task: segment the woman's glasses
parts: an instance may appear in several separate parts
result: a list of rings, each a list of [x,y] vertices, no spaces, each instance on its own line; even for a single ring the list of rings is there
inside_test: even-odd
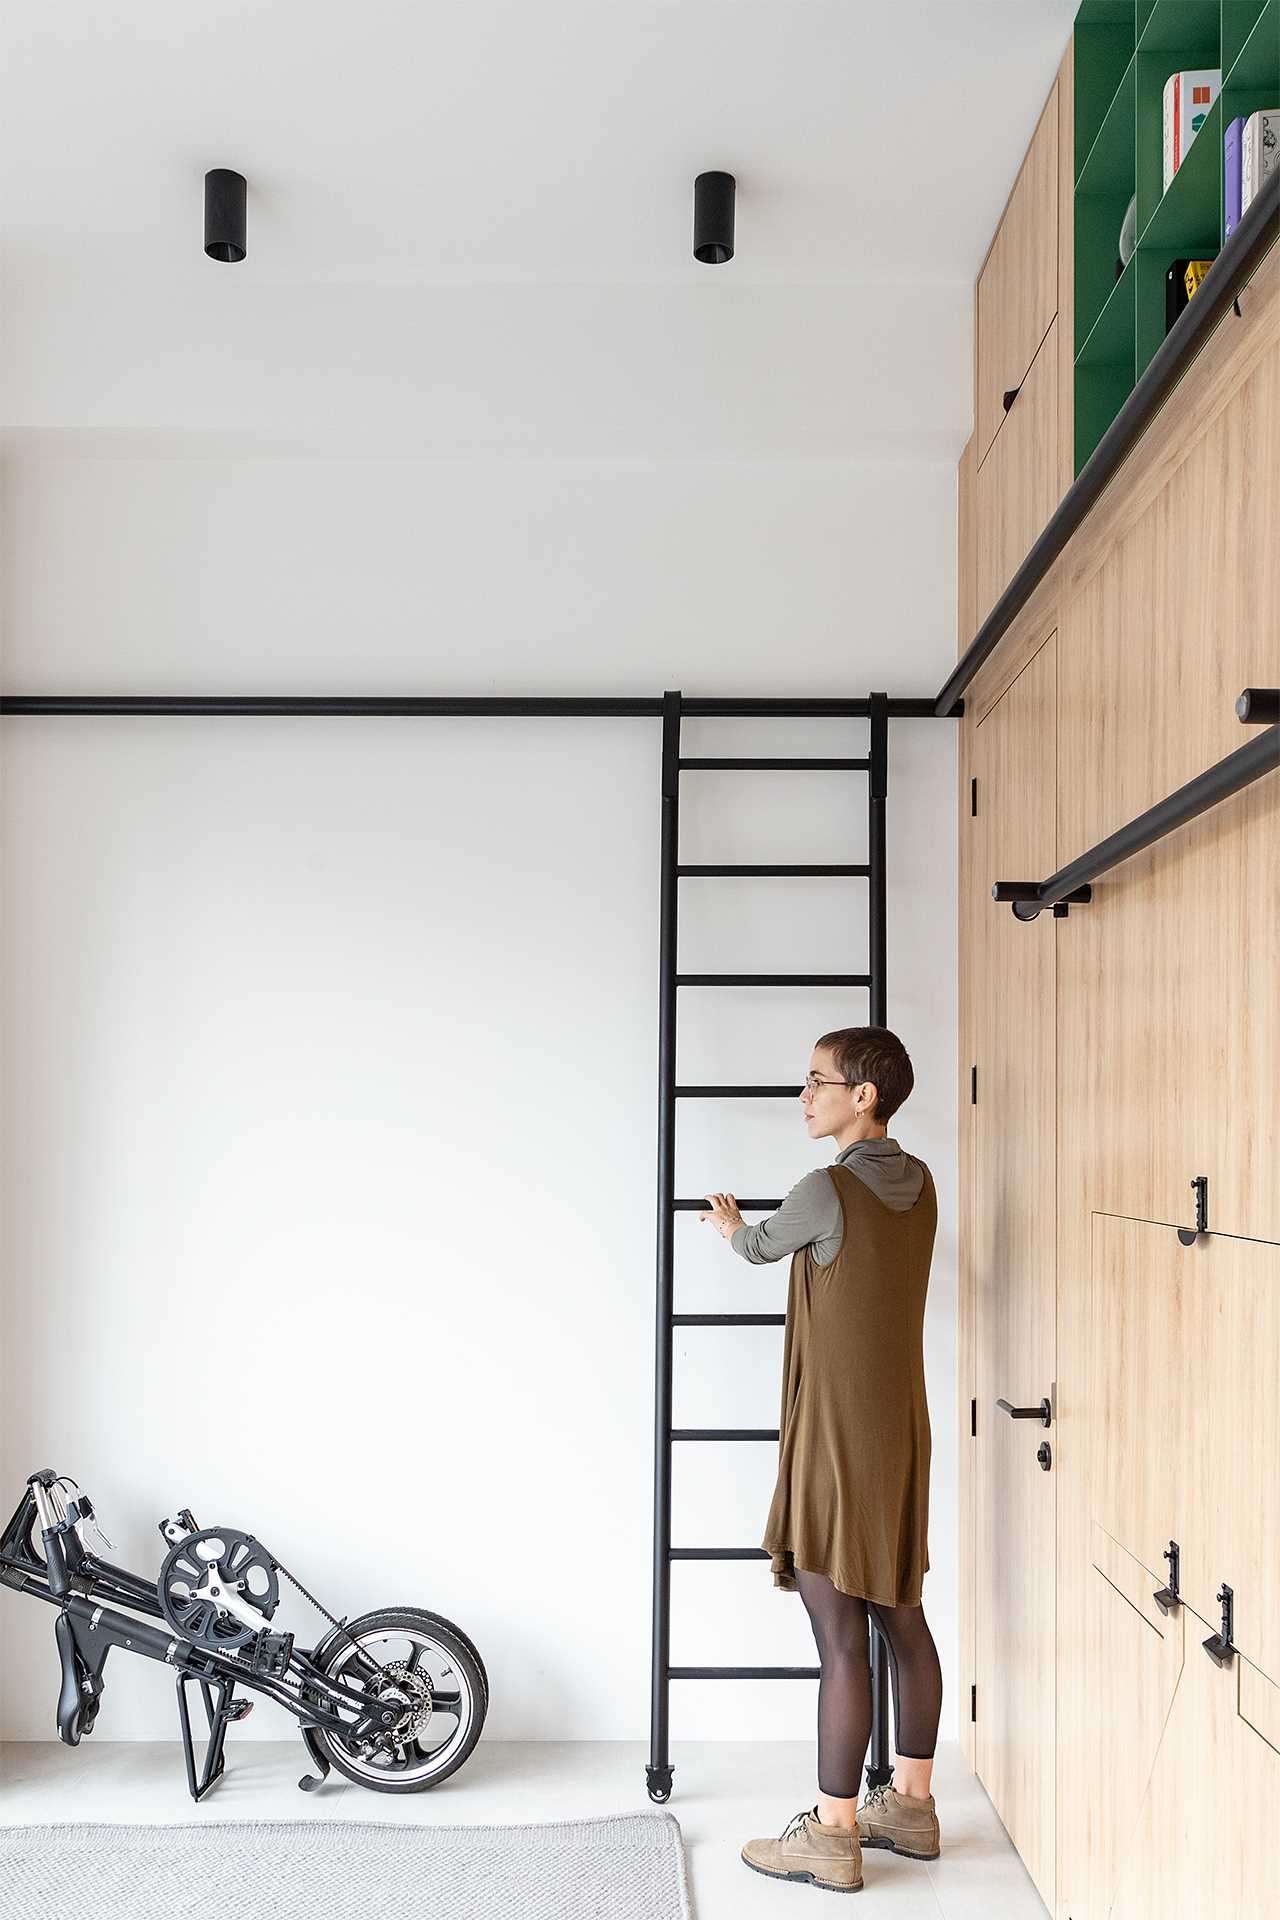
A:
[[[853,1086],[858,1083],[850,1083],[841,1079],[825,1079],[813,1073],[809,1073],[806,1077],[804,1085],[805,1091],[811,1094],[819,1087],[829,1085]]]

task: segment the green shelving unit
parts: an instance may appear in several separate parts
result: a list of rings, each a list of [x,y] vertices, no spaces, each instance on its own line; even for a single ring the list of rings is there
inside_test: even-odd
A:
[[[1081,0],[1075,27],[1075,471],[1079,473],[1165,336],[1166,280],[1174,259],[1215,259],[1224,239],[1223,131],[1234,118],[1280,104],[1280,0]],[[1166,192],[1162,191],[1163,89],[1170,72],[1217,67],[1223,76],[1220,93]],[[1136,193],[1137,245],[1133,257],[1117,277],[1119,234],[1128,204]]]

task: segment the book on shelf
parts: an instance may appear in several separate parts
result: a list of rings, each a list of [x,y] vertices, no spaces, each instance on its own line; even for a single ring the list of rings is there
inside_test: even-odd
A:
[[[1242,169],[1242,140],[1245,123],[1245,116],[1237,116],[1228,125],[1223,134],[1224,162],[1224,234],[1229,236],[1239,222],[1241,213]]]
[[[1280,108],[1255,110],[1245,121],[1241,144],[1241,178],[1240,209],[1242,216],[1266,179],[1277,167],[1277,155],[1280,148]]]
[[[1212,264],[1210,259],[1181,257],[1172,261],[1166,273],[1165,284],[1165,333],[1167,334],[1202,282]]]
[[[1166,79],[1163,94],[1163,190],[1167,192],[1171,182],[1217,98],[1221,82],[1221,69],[1196,69],[1176,71]]]

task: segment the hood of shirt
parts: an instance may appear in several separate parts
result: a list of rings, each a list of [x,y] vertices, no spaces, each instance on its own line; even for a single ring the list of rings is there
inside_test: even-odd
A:
[[[907,1211],[914,1205],[922,1190],[924,1182],[923,1169],[892,1138],[887,1136],[881,1139],[868,1139],[855,1142],[838,1155],[834,1164],[845,1166],[867,1184],[880,1200],[893,1211]]]

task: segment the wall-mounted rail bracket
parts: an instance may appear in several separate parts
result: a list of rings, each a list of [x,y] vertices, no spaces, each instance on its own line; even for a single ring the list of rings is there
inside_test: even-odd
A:
[[[1185,1246],[1194,1245],[1198,1236],[1208,1233],[1207,1191],[1208,1181],[1207,1176],[1196,1176],[1190,1183],[1196,1197],[1195,1217],[1196,1223],[1194,1228],[1177,1228],[1178,1240]]]
[[[1180,1549],[1178,1543],[1171,1539],[1168,1547],[1162,1556],[1169,1562],[1169,1577],[1168,1584],[1153,1595],[1154,1601],[1164,1615],[1168,1615],[1182,1603],[1179,1588],[1180,1570]]]
[[[1089,904],[1092,899],[1092,888],[1085,884],[1070,892],[1062,900],[1051,903],[1044,902],[1040,882],[996,882],[992,888],[992,897],[995,902],[1011,904],[1015,918],[1025,922],[1033,921],[1047,904],[1051,904],[1054,918],[1067,918],[1070,905]]]
[[[1203,1648],[1216,1665],[1223,1668],[1230,1667],[1236,1651],[1232,1641],[1233,1629],[1233,1589],[1224,1583],[1216,1596],[1222,1605],[1221,1631],[1202,1642]]]

